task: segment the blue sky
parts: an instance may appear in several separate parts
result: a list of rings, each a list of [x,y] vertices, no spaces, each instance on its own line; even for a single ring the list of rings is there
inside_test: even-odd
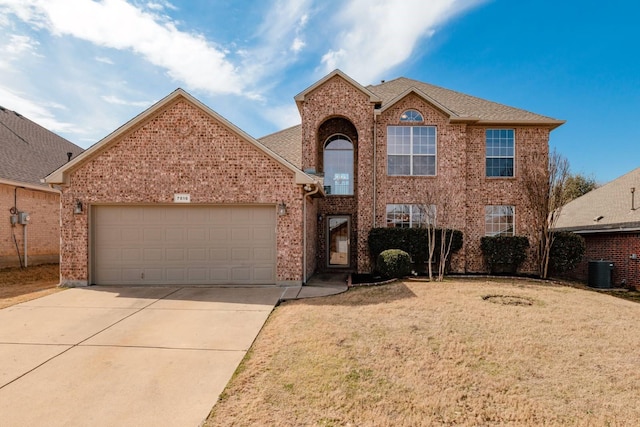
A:
[[[636,118],[640,111],[640,37],[636,22],[640,15],[640,3],[630,1],[470,0],[339,0],[183,1],[0,0],[0,105],[16,111],[85,148],[93,144],[180,86],[253,136],[259,137],[300,122],[292,97],[337,67],[364,85],[404,76],[567,121],[552,133],[550,144],[569,159],[573,171],[592,176],[602,184],[640,166],[640,129]]]

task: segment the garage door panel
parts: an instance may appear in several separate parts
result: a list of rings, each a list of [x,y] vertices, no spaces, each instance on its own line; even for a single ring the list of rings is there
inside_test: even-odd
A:
[[[266,281],[270,279],[274,275],[274,271],[273,266],[269,265],[267,266],[256,266],[253,271],[255,279],[255,280],[260,281]]]
[[[251,230],[247,228],[243,227],[241,228],[233,228],[231,231],[231,239],[235,241],[235,242],[246,241],[250,240],[251,236],[250,232]]]
[[[158,262],[163,260],[164,251],[161,249],[149,248],[145,248],[143,251],[143,261],[145,261]]]
[[[122,256],[121,258],[123,262],[131,263],[134,262],[140,262],[142,259],[142,249],[140,248],[124,248],[120,250]]]
[[[122,268],[121,279],[125,284],[135,283],[139,283],[143,278],[143,272],[141,268]]]
[[[211,248],[210,251],[210,261],[216,262],[227,261],[228,261],[229,257],[228,256],[228,249],[225,247],[221,248]]]
[[[181,261],[185,261],[185,253],[186,249],[182,248],[167,248],[165,251],[166,257],[166,261],[169,262]]]
[[[222,268],[211,268],[210,271],[210,277],[213,283],[220,282],[229,282],[229,272],[228,268],[224,267],[220,267]]]
[[[207,275],[207,269],[205,268],[189,268],[188,271],[188,279],[192,282],[206,282],[208,278]]]
[[[207,249],[205,248],[190,248],[186,251],[188,251],[188,261],[206,261],[207,259]]]
[[[184,240],[184,236],[185,232],[184,228],[169,228],[165,230],[165,240],[168,242],[181,242]]]
[[[184,268],[167,268],[166,271],[166,280],[171,282],[180,283],[184,282],[185,278],[185,272]]]
[[[243,266],[239,267],[235,267],[231,268],[231,280],[234,281],[242,282],[249,281],[251,278],[251,267],[248,267]]]
[[[131,209],[121,210],[114,210],[111,224],[125,223],[138,223],[142,222],[143,218],[143,207],[132,207]],[[115,222],[116,214],[118,215],[120,222]],[[111,209],[107,214],[112,214]]]
[[[272,284],[275,280],[275,208],[268,206],[173,206],[94,206],[93,216],[92,255],[93,262],[92,283],[103,284]]]
[[[203,227],[204,228],[192,228],[188,229],[187,234],[187,240],[190,241],[205,241],[209,239],[209,234],[207,229]]]
[[[143,240],[146,241],[163,241],[164,230],[161,228],[144,228],[143,233]]]
[[[143,271],[143,279],[149,281],[162,281],[164,278],[164,270],[160,268],[145,268]]]
[[[274,261],[273,256],[273,251],[269,248],[254,248],[253,251],[253,259],[257,262],[266,263],[264,262]]]

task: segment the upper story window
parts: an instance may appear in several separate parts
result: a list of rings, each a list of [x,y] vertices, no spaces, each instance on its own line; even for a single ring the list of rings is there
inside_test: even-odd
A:
[[[436,205],[404,204],[388,204],[386,207],[386,219],[387,227],[414,228],[424,227],[428,224],[432,224],[435,225],[436,215]]]
[[[515,232],[514,214],[515,210],[514,206],[500,205],[494,205],[490,206],[485,206],[485,236],[514,236]]]
[[[338,134],[331,137],[326,141],[324,148],[324,186],[326,194],[335,195],[353,195],[354,152],[352,143],[346,136]]]
[[[406,110],[400,117],[400,121],[403,122],[422,122],[424,121],[423,117],[418,111],[414,110],[410,109],[412,110]]]
[[[387,126],[387,147],[388,175],[409,175],[432,176],[436,174],[436,126]]]
[[[514,177],[514,129],[486,129],[486,177]]]

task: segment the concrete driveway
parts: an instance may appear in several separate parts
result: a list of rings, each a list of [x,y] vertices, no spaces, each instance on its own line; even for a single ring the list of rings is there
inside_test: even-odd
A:
[[[273,308],[287,288],[272,287],[251,288],[88,287],[72,289],[0,310],[0,426],[115,426],[198,426],[207,415],[262,327]]]

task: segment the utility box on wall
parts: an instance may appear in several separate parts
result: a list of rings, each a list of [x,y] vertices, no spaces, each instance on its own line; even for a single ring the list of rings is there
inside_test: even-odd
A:
[[[22,225],[26,225],[28,224],[30,220],[30,216],[29,213],[25,212],[18,212],[18,223]]]
[[[599,261],[589,261],[588,268],[588,284],[590,287],[607,289],[612,287],[612,277],[614,266],[614,262],[601,260]]]

